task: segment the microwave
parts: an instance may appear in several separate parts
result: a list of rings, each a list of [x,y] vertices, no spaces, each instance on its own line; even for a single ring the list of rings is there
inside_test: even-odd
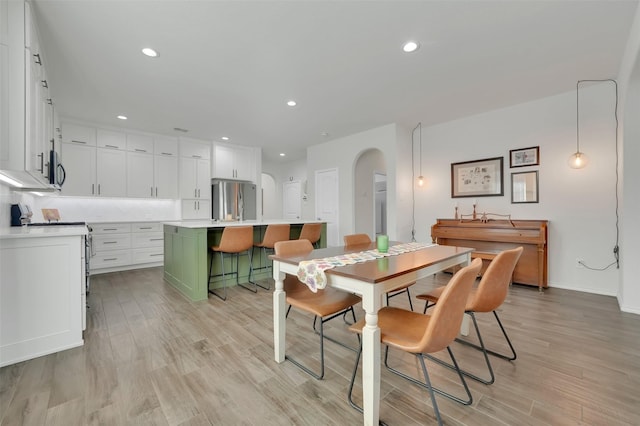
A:
[[[49,183],[57,187],[61,187],[66,179],[66,172],[63,166],[60,162],[58,154],[55,150],[50,150],[49,167]]]

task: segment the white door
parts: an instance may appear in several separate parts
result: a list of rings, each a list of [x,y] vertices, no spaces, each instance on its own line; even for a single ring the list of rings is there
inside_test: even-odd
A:
[[[301,215],[301,181],[288,181],[283,184],[283,213],[284,219],[300,219]]]
[[[315,188],[316,202],[315,204],[316,218],[327,223],[327,246],[339,246],[343,245],[339,238],[339,225],[338,221],[339,213],[339,182],[337,169],[329,169],[315,172]]]

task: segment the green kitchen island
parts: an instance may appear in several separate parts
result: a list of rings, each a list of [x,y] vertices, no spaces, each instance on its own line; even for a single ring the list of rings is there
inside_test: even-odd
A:
[[[177,221],[164,223],[164,279],[175,288],[192,301],[199,301],[208,299],[208,289],[222,288],[222,277],[215,277],[209,283],[210,247],[218,245],[224,228],[232,226],[254,226],[254,242],[258,243],[262,241],[266,227],[270,224],[291,224],[290,239],[298,239],[304,223],[323,223],[321,236],[318,243],[320,247],[326,247],[326,223],[318,221],[308,220],[283,221],[267,220],[265,221],[241,221],[227,222],[205,221]],[[262,250],[254,249],[254,272],[252,279],[257,280],[271,277],[270,270],[263,268],[270,261],[262,255]],[[239,282],[249,282],[249,257],[241,255],[239,263]],[[216,255],[213,265],[213,276],[221,273],[220,262]],[[232,256],[225,256],[225,271],[231,271]],[[235,275],[227,276],[227,286],[235,285]]]

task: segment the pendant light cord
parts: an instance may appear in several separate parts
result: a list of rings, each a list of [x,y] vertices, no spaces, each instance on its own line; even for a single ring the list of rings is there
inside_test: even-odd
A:
[[[577,106],[578,108],[578,88],[581,83],[590,82],[610,82],[614,84],[615,92],[615,108],[614,112],[615,122],[615,227],[616,231],[615,244],[613,249],[614,261],[603,268],[592,268],[581,262],[584,267],[590,270],[599,271],[603,271],[614,265],[619,269],[619,256],[620,252],[619,243],[619,237],[620,233],[619,226],[619,157],[618,129],[619,130],[618,106],[619,98],[617,81],[613,79],[592,79],[588,80],[578,80],[576,87],[576,98]],[[579,151],[579,125],[577,123],[577,150]],[[576,123],[578,122],[579,116],[577,120]]]
[[[411,139],[412,145],[412,206],[412,222],[411,241],[416,242],[415,236],[416,232],[415,225],[415,161],[414,150],[415,152],[414,136],[415,130],[420,126],[420,143],[421,141],[421,121],[412,131]],[[421,156],[421,146],[420,148],[420,158]],[[421,163],[420,165],[420,173],[421,171]]]

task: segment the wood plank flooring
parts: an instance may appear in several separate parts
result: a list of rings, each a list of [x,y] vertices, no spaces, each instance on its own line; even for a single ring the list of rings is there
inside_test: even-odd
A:
[[[231,288],[226,303],[212,296],[208,301],[191,303],[163,282],[161,267],[93,276],[84,346],[0,369],[0,424],[8,425],[362,425],[362,416],[345,401],[355,353],[329,342],[325,343],[327,372],[323,381],[316,381],[289,362],[278,364],[273,361],[271,291],[260,290],[257,295],[241,288]],[[513,286],[499,313],[519,355],[513,363],[491,357],[497,382],[489,387],[469,380],[473,398],[472,406],[463,406],[438,396],[437,400],[447,425],[640,425],[640,316],[620,313],[614,298],[555,289],[539,294],[536,288]],[[390,425],[436,424],[428,393],[381,368],[381,418]],[[318,338],[311,330],[312,317],[293,310],[287,322],[287,352],[316,369],[318,365]],[[487,375],[480,352],[456,343],[452,348],[464,369]],[[433,385],[463,395],[453,372],[428,362]],[[477,315],[485,339],[492,348],[506,349],[492,314]],[[327,333],[354,346],[358,343],[340,319],[327,323]],[[392,352],[392,364],[412,374],[418,374],[418,365],[413,357]],[[413,295],[449,281],[448,274],[439,274],[417,283],[412,289]],[[393,297],[391,304],[408,308],[406,296]],[[359,377],[354,395],[360,400]],[[418,310],[423,304],[414,299]]]

